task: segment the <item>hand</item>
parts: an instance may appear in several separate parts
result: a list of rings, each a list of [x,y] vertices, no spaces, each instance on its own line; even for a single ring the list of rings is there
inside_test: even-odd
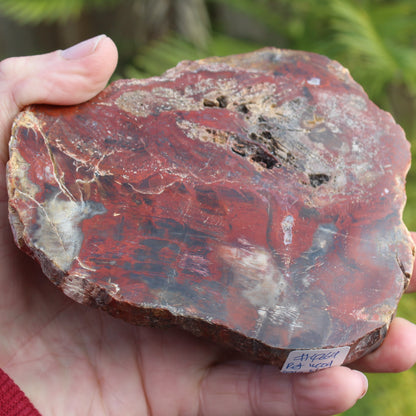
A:
[[[338,367],[307,375],[282,375],[275,367],[239,360],[230,360],[221,348],[177,329],[162,330],[132,326],[96,310],[75,303],[66,297],[45,278],[37,265],[15,247],[8,222],[5,171],[8,139],[13,118],[24,106],[31,103],[74,104],[91,98],[104,87],[116,65],[117,53],[114,43],[103,35],[66,52],[57,51],[46,55],[9,59],[0,63],[0,332],[0,365],[25,392],[42,415],[147,415],[277,415],[332,415],[348,409],[366,392],[366,380],[362,373],[346,367]],[[416,326],[398,317],[393,323],[383,346],[353,365],[363,371],[404,371],[416,362]]]

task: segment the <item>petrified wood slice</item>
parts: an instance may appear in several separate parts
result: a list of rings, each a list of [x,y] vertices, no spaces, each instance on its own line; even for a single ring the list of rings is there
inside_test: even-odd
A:
[[[177,325],[280,367],[291,350],[351,346],[346,362],[354,361],[381,343],[410,275],[413,262],[413,245],[401,218],[405,199],[404,183],[410,160],[409,146],[402,131],[389,114],[376,107],[342,66],[320,55],[265,48],[250,54],[182,63],[159,78],[117,81],[89,103],[71,107],[32,106],[18,116],[11,139],[8,172],[11,224],[18,247],[39,261],[46,275],[70,297],[81,303],[94,305],[134,324],[160,326]]]

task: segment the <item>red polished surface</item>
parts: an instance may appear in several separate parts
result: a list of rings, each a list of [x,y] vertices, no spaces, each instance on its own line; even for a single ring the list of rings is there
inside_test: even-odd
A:
[[[413,261],[413,245],[400,216],[405,202],[404,181],[410,161],[409,144],[391,116],[375,106],[342,66],[322,56],[300,52],[265,49],[251,54],[183,63],[157,79],[117,81],[89,103],[72,107],[33,106],[20,114],[14,126],[9,167],[10,219],[18,246],[40,262],[46,275],[74,300],[99,307],[132,323],[161,326],[174,324],[280,366],[291,349],[352,346],[347,361],[353,361],[381,343],[410,274]]]

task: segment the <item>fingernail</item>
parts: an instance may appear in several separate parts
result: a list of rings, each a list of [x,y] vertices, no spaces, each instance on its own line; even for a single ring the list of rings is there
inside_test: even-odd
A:
[[[366,376],[361,372],[356,370],[352,370],[360,377],[362,384],[362,392],[358,399],[362,399],[366,394],[368,390],[368,380]]]
[[[101,40],[107,36],[105,35],[100,35],[81,42],[66,49],[61,52],[61,56],[65,59],[70,60],[74,60],[82,58],[92,54],[96,49]]]

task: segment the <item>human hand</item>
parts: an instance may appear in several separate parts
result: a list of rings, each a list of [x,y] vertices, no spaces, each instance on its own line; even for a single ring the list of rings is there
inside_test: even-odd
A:
[[[347,367],[337,367],[306,375],[283,375],[276,367],[231,358],[226,351],[215,345],[177,329],[157,329],[132,326],[96,310],[75,303],[66,297],[45,278],[37,265],[17,249],[13,241],[7,215],[7,195],[5,175],[8,142],[12,120],[21,108],[30,103],[75,104],[89,99],[104,87],[116,65],[117,55],[116,47],[108,37],[99,37],[68,51],[7,60],[0,62],[0,365],[25,392],[42,415],[147,415],[277,415],[332,415],[350,408],[366,390],[366,380],[362,374]],[[378,350],[355,363],[354,367],[363,371],[403,371],[416,363],[416,326],[397,317],[393,322],[385,342]]]

